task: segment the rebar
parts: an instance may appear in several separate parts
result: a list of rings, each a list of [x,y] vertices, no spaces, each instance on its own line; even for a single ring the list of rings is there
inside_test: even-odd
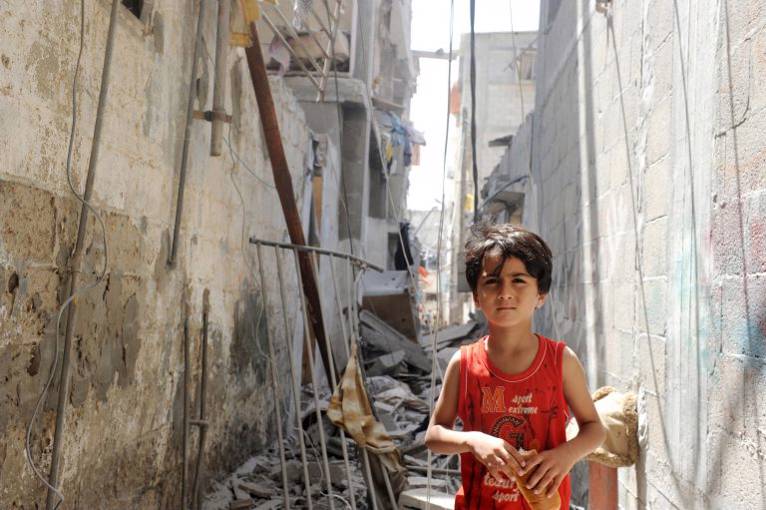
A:
[[[332,483],[330,475],[329,462],[327,454],[325,433],[322,421],[322,415],[319,402],[317,380],[315,372],[315,367],[313,349],[313,342],[310,341],[310,331],[308,325],[308,314],[306,300],[304,294],[300,292],[300,299],[301,307],[304,317],[304,330],[305,347],[307,350],[309,365],[309,369],[312,385],[315,410],[321,450],[322,462],[326,476],[326,482],[328,501],[330,510],[334,510],[334,502],[332,494]],[[296,270],[300,281],[301,275],[299,260],[299,253],[296,248],[293,252],[295,258]]]

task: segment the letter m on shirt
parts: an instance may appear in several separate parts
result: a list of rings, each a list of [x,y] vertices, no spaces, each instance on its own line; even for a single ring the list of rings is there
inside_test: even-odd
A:
[[[483,413],[502,413],[505,411],[504,386],[498,386],[494,387],[481,387],[482,396],[481,411]]]

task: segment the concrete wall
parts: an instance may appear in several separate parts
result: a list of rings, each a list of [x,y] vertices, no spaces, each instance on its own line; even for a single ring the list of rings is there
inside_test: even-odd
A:
[[[179,508],[183,309],[188,303],[192,350],[193,381],[198,380],[202,290],[210,289],[210,365],[208,407],[211,421],[206,463],[210,475],[234,466],[267,440],[274,402],[267,384],[265,329],[284,337],[275,278],[268,282],[271,300],[265,312],[252,249],[247,246],[248,235],[283,241],[285,227],[262,140],[256,106],[243,51],[229,51],[227,109],[233,116],[231,143],[250,169],[234,161],[226,145],[222,157],[209,158],[209,124],[198,120],[193,123],[186,195],[177,268],[165,267],[172,227],[191,60],[195,1],[160,0],[142,22],[121,7],[93,203],[104,217],[109,255],[108,277],[78,300],[73,355],[73,381],[63,452],[64,508]],[[0,7],[0,159],[0,503],[1,508],[32,508],[42,503],[46,493],[24,461],[24,434],[53,357],[56,315],[65,287],[65,267],[74,243],[79,205],[67,188],[64,168],[71,115],[71,87],[78,43],[79,2],[28,2],[11,0]],[[86,1],[85,46],[77,95],[78,113],[74,147],[73,182],[81,191],[90,151],[110,1]],[[281,80],[271,81],[298,203],[306,205],[305,156],[310,144],[303,112]],[[56,393],[55,388],[33,433],[33,452],[46,474],[51,448]],[[104,249],[99,228],[90,222],[84,268],[87,275],[102,266]],[[197,109],[211,109],[213,63],[202,55]],[[207,3],[206,52],[213,54],[215,3]],[[287,281],[288,295],[296,296],[295,281]],[[276,274],[271,260],[266,274]],[[284,343],[277,341],[280,360]],[[301,324],[293,315],[290,324]]]
[[[607,384],[639,393],[642,418],[640,462],[634,467],[620,470],[620,506],[626,508],[766,508],[766,286],[763,275],[766,268],[766,187],[763,133],[766,126],[766,95],[763,91],[766,10],[761,1],[613,1],[609,18],[595,11],[594,1],[543,2],[539,43],[535,111],[531,119],[531,178],[525,189],[524,223],[544,235],[554,252],[554,282],[550,298],[536,324],[542,332],[567,341],[586,362],[591,388]],[[515,168],[530,167],[523,150],[509,164]],[[559,5],[555,15],[547,16],[551,3]],[[575,491],[582,503],[582,477]]]
[[[522,122],[525,116],[533,107],[535,99],[535,81],[523,80],[519,83],[514,62],[514,48],[520,56],[528,46],[534,47],[534,42],[538,34],[534,32],[500,33],[480,33],[475,35],[476,57],[476,92],[477,160],[479,172],[479,188],[503,155],[504,147],[490,147],[489,142],[497,138],[514,134]],[[465,119],[462,142],[468,146],[467,153],[462,162],[469,179],[471,174],[470,139],[470,115],[471,109],[470,86],[470,35],[464,34],[461,40],[460,55],[461,119]]]

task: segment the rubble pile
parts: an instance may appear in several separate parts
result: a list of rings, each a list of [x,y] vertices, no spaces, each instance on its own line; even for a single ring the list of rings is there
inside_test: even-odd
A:
[[[433,339],[431,335],[423,335],[418,345],[368,311],[361,311],[360,322],[367,390],[377,416],[393,439],[402,455],[403,462],[408,471],[408,477],[409,493],[420,493],[419,489],[427,486],[428,453],[424,440],[429,418],[429,396],[431,388],[431,354]],[[446,327],[436,334],[436,376],[433,396],[440,394],[442,375],[450,359],[462,345],[472,342],[483,334],[484,328],[474,320],[463,325]],[[431,486],[432,492],[454,494],[459,486],[459,459],[457,455],[433,455],[431,461],[432,471]]]
[[[202,510],[269,510],[283,507],[281,468],[278,449],[274,447],[251,458],[225,479],[215,483],[212,491],[206,496],[202,506]],[[291,508],[308,508],[307,500],[308,494],[305,488],[303,467],[301,462],[299,449],[295,446],[286,448],[286,468]],[[314,508],[323,509],[329,508],[321,456],[318,448],[308,447],[307,454],[311,496]],[[349,482],[340,451],[330,459],[330,472],[336,508],[351,508]],[[356,509],[367,510],[367,487],[361,475],[360,464],[352,453],[350,476],[354,491]],[[288,443],[298,443],[297,439]]]
[[[431,388],[432,340],[431,335],[421,335],[419,343],[405,336],[370,311],[364,310],[360,313],[361,355],[364,385],[376,419],[383,425],[398,449],[406,481],[403,491],[396,491],[400,508],[421,508],[427,492],[428,454],[424,441],[429,418],[429,401]],[[318,392],[322,420],[317,422],[312,385],[305,385],[302,392],[300,416],[303,426],[311,494],[314,508],[329,508],[320,442],[319,426],[324,430],[335,504],[336,508],[350,508],[351,490],[343,459],[340,432],[325,415],[330,401],[330,391],[325,387]],[[202,508],[208,510],[252,509],[265,510],[283,508],[282,479],[279,449],[275,446],[251,458],[227,478],[214,484],[213,490],[205,497]],[[436,346],[436,369],[434,395],[438,395],[441,387],[441,376],[449,360],[462,344],[471,342],[482,334],[482,328],[477,322],[471,321],[465,325],[448,327],[438,332]],[[448,498],[459,488],[459,457],[455,455],[432,455],[430,493],[432,498]],[[291,508],[306,508],[308,504],[298,439],[294,435],[285,440],[286,467]],[[366,482],[360,451],[354,441],[345,437],[351,472],[350,477],[356,508],[363,510],[370,508],[368,491],[371,486]],[[377,493],[378,500],[391,501],[385,493]],[[440,507],[432,499],[431,508]]]

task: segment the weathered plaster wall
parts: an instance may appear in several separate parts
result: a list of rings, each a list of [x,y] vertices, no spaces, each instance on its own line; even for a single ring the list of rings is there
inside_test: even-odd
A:
[[[235,118],[226,135],[247,166],[236,162],[225,142],[223,157],[209,158],[209,124],[198,120],[193,123],[185,203],[177,267],[171,270],[165,265],[171,236],[193,42],[194,1],[156,0],[146,24],[121,7],[93,201],[104,217],[109,258],[107,278],[78,300],[72,363],[73,382],[63,452],[63,488],[67,501],[62,508],[178,508],[180,486],[182,327],[186,305],[192,340],[192,381],[199,378],[199,340],[203,289],[210,289],[210,365],[208,407],[211,421],[206,459],[209,474],[235,465],[267,439],[274,403],[267,385],[265,329],[284,337],[275,277],[269,280],[270,302],[265,313],[249,236],[283,240],[285,228],[261,134],[252,87],[242,50],[229,51],[227,109]],[[65,267],[75,239],[79,205],[67,188],[65,173],[66,147],[71,119],[71,87],[78,47],[80,2],[9,2],[0,7],[0,283],[0,508],[33,508],[44,500],[45,491],[24,462],[24,433],[53,358],[56,314],[65,288]],[[72,174],[75,187],[81,191],[89,158],[110,2],[96,0],[85,3],[85,47],[77,91],[78,111]],[[298,203],[303,205],[309,135],[301,108],[280,79],[271,81]],[[215,5],[207,2],[206,55],[201,56],[197,110],[211,108]],[[56,394],[54,387],[33,435],[33,451],[46,473],[50,455]],[[104,246],[98,225],[91,221],[85,246],[86,281],[103,263]],[[296,297],[295,281],[288,281],[288,296]],[[266,274],[275,275],[272,258],[267,264]],[[292,315],[289,324],[301,323]]]
[[[594,1],[542,2],[535,110],[526,123],[531,131],[531,153],[514,146],[506,164],[514,175],[529,173],[523,222],[547,238],[555,255],[554,282],[549,301],[536,323],[541,331],[566,340],[586,362],[592,388],[607,384],[639,393],[642,418],[640,461],[636,467],[620,470],[620,505],[626,508],[766,508],[766,285],[764,281],[766,245],[766,187],[763,134],[766,124],[763,78],[766,68],[766,11],[761,1],[613,1],[609,17],[595,11]],[[582,499],[582,479],[575,492]]]

